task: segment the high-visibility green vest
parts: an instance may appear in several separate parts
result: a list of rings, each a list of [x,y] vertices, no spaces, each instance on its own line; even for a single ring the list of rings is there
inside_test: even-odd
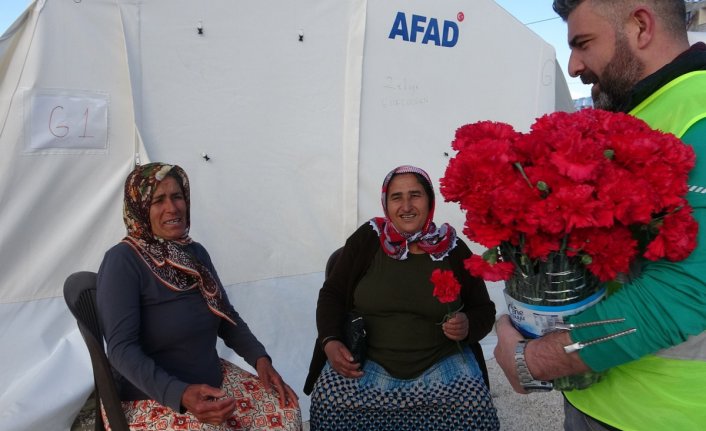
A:
[[[706,70],[693,72],[680,76],[659,89],[631,111],[630,114],[648,123],[652,128],[673,134],[681,138],[691,126],[701,119],[706,118]]]
[[[625,431],[666,430],[691,431],[706,430],[706,331],[697,336],[692,336],[684,343],[608,370],[603,380],[583,390],[568,391],[564,393],[570,403],[586,414],[605,423]],[[629,113],[642,119],[652,127],[682,137],[693,124],[706,117],[706,71],[698,71],[683,75],[662,87]],[[706,148],[695,148],[699,173],[706,169]],[[702,208],[706,195],[697,190],[688,197],[694,208],[696,200]],[[702,224],[700,230],[701,249],[706,246],[703,242],[706,226]]]

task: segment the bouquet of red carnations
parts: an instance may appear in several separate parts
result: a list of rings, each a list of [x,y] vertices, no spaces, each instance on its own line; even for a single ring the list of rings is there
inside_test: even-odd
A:
[[[695,162],[693,149],[674,136],[651,129],[646,123],[632,116],[593,109],[585,109],[574,113],[559,112],[540,117],[526,134],[517,132],[508,124],[485,121],[463,126],[457,130],[452,146],[458,153],[450,161],[441,183],[441,193],[447,201],[458,202],[467,215],[463,233],[470,239],[488,248],[482,256],[473,256],[464,264],[471,273],[491,281],[507,280],[519,271],[531,274],[534,264],[558,254],[577,260],[601,281],[613,280],[620,274],[628,274],[635,258],[680,260],[686,258],[695,247],[697,225],[686,199],[687,177]]]
[[[628,277],[641,259],[678,261],[687,257],[695,247],[698,227],[686,198],[688,174],[696,162],[693,149],[674,136],[651,129],[645,122],[629,115],[585,108],[575,113],[555,113],[538,118],[528,133],[519,133],[508,124],[486,121],[465,125],[457,130],[452,146],[457,153],[450,161],[441,182],[441,193],[447,201],[458,202],[466,217],[463,232],[471,240],[487,248],[482,255],[474,255],[463,263],[471,274],[489,281],[506,280],[505,293],[512,322],[525,336],[535,337],[551,331],[563,318],[599,301],[605,294],[602,282]],[[560,386],[563,390],[585,387],[601,378],[598,372],[563,381]]]

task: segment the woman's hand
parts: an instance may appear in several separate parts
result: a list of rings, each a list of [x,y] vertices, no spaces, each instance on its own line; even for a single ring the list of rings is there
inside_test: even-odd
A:
[[[273,367],[269,358],[267,357],[259,357],[256,362],[256,370],[259,378],[264,386],[266,391],[274,391],[277,393],[280,403],[280,407],[298,407],[298,397],[291,387],[285,383],[277,371]]]
[[[236,402],[234,398],[226,397],[226,393],[220,389],[204,384],[192,384],[187,386],[182,396],[181,401],[182,406],[196,417],[201,422],[215,425],[219,425],[225,422],[228,418],[232,416],[236,406]]]
[[[330,364],[334,369],[337,372],[341,375],[348,378],[358,378],[362,377],[364,373],[360,370],[361,364],[357,362],[354,362],[353,356],[345,345],[341,342],[337,340],[333,340],[325,343],[324,350]]]
[[[454,341],[462,341],[468,336],[469,330],[469,324],[467,315],[462,312],[457,312],[442,325],[443,332],[446,337]]]

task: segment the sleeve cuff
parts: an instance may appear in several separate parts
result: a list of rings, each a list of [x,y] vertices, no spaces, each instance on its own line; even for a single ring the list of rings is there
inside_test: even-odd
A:
[[[185,390],[188,385],[186,382],[179,381],[175,381],[170,383],[165,393],[165,399],[163,400],[163,404],[168,407],[175,411],[183,414],[186,411],[181,404],[182,396]]]

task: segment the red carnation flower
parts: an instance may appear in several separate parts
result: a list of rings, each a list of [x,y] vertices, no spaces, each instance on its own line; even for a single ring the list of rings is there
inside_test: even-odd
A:
[[[672,261],[679,261],[685,259],[693,251],[696,246],[696,235],[698,231],[698,223],[693,219],[691,207],[686,207],[664,217],[664,219],[657,236],[647,247],[645,254],[645,258],[652,260],[656,260],[664,257]]]
[[[504,262],[490,263],[478,255],[473,255],[464,261],[464,266],[471,274],[489,281],[497,281],[508,280],[513,275],[515,268],[513,264],[509,262]]]
[[[432,272],[430,280],[434,286],[433,295],[442,303],[450,303],[455,301],[459,297],[461,286],[454,276],[453,272],[449,270],[444,270],[436,269]]]

